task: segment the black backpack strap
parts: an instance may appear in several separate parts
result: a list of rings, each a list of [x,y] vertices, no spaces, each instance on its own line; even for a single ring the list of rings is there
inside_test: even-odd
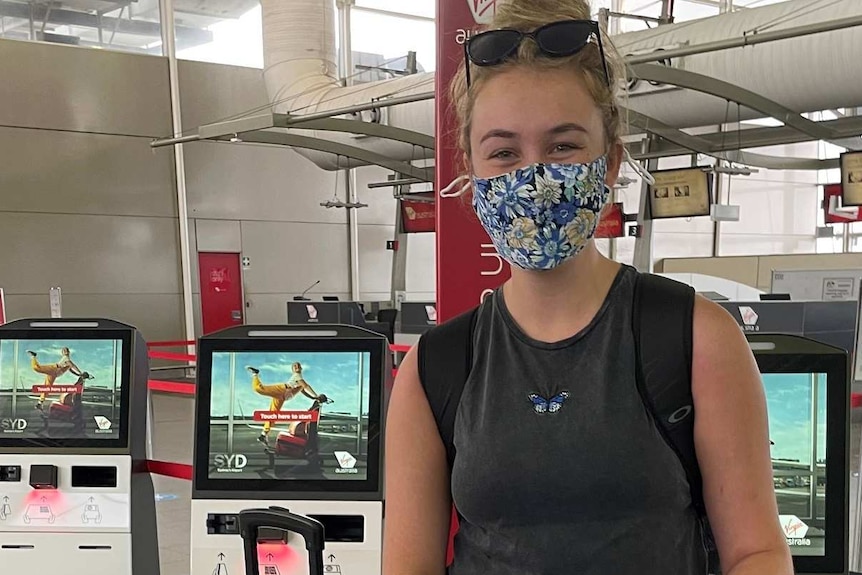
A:
[[[657,275],[639,274],[635,289],[633,315],[633,329],[637,358],[637,384],[639,392],[666,443],[674,450],[684,469],[690,486],[692,503],[703,525],[710,565],[710,573],[718,573],[717,555],[712,534],[709,528],[703,496],[703,484],[695,448],[694,433],[695,412],[691,383],[692,378],[694,289],[687,285]]]
[[[472,367],[473,333],[478,314],[478,307],[438,326],[424,334],[418,343],[418,368],[420,380],[436,422],[440,436],[446,449],[450,471],[455,459],[454,434],[455,418],[462,393]]]

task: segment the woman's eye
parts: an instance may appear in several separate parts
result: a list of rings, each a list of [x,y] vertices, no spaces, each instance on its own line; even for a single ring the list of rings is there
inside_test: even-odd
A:
[[[496,159],[500,159],[504,160],[511,159],[515,156],[511,151],[507,150],[499,150],[501,151],[494,152],[491,156],[491,158]]]
[[[564,144],[559,144],[555,145],[553,150],[555,153],[564,152],[562,153],[574,151],[580,149],[579,147],[571,144],[567,144],[563,143]]]

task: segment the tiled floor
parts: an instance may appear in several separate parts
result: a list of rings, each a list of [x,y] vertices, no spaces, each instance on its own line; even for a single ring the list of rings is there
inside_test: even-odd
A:
[[[190,508],[191,482],[158,476],[153,477],[158,497],[157,508],[160,550],[161,575],[189,575]],[[193,449],[194,421],[194,402],[189,397],[157,394],[153,398],[153,458],[158,460],[191,464]],[[856,493],[859,484],[860,454],[862,431],[862,411],[853,417],[850,446],[851,452],[851,526],[854,518]]]

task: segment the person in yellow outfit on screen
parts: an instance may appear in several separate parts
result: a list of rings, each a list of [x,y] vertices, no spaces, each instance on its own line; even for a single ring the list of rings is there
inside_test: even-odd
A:
[[[71,353],[68,347],[61,348],[61,358],[57,363],[49,364],[40,364],[37,357],[37,353],[32,351],[26,351],[31,357],[31,368],[37,373],[45,375],[44,387],[52,387],[56,379],[68,372],[72,373],[79,378],[82,374],[81,370],[77,367],[71,359]],[[41,410],[46,397],[46,393],[41,393],[36,408]]]
[[[291,400],[300,393],[313,400],[318,399],[318,395],[304,379],[302,373],[302,365],[296,361],[292,366],[292,375],[290,380],[286,383],[266,385],[261,382],[258,369],[250,366],[246,368],[252,375],[252,388],[257,393],[271,398],[269,411],[274,412],[281,411],[284,403]],[[268,438],[272,425],[272,421],[266,421],[258,440],[268,446]]]

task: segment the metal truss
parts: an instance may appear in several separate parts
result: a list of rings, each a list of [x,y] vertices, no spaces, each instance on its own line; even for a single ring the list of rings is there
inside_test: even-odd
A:
[[[640,64],[631,67],[631,75],[636,78],[695,91],[724,99],[782,122],[781,127],[740,130],[735,138],[728,138],[726,133],[693,136],[633,110],[625,110],[631,126],[662,138],[647,152],[633,155],[639,159],[652,159],[662,157],[685,155],[695,152],[729,161],[770,169],[816,170],[837,167],[837,160],[824,160],[774,156],[742,151],[744,149],[820,140],[829,141],[848,148],[862,148],[862,138],[853,138],[862,134],[862,117],[848,117],[826,122],[815,122],[774,101],[739,86],[697,73],[655,64]]]

